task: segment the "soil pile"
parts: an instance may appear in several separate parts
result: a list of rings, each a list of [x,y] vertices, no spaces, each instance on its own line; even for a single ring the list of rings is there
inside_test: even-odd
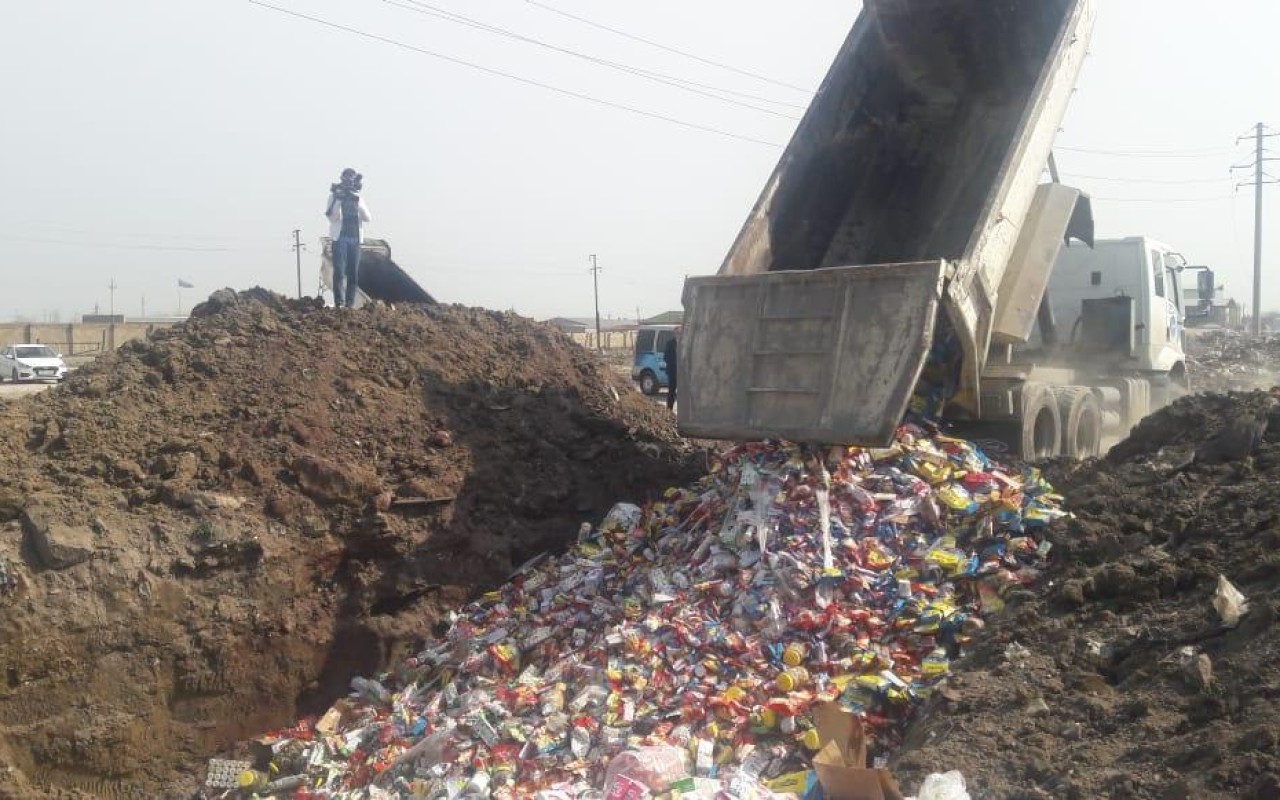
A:
[[[1267,389],[1280,383],[1280,335],[1266,334],[1259,336],[1231,330],[1188,330],[1186,342],[1192,386],[1195,391],[1220,392]]]
[[[1077,518],[1053,530],[1055,567],[1036,591],[1013,597],[1009,613],[991,628],[990,636],[961,663],[949,688],[914,731],[895,769],[908,786],[928,772],[963,769],[975,798],[1092,798],[1280,798],[1280,558],[1280,419],[1272,395],[1257,393],[1189,396],[1147,419],[1103,460],[1085,465],[1060,465],[1049,472]],[[1221,575],[1247,596],[1248,610],[1235,626],[1225,624],[1212,603]]]
[[[376,673],[429,636],[440,609],[458,606],[480,588],[502,582],[522,561],[573,539],[581,522],[599,519],[619,498],[642,502],[701,473],[702,458],[679,441],[669,416],[564,335],[513,315],[458,308],[369,308],[345,313],[255,290],[216,293],[187,324],[98,360],[55,390],[0,407],[0,524],[0,664],[0,762],[8,771],[0,797],[163,797],[190,793],[207,757],[232,743],[328,705],[355,675]]]

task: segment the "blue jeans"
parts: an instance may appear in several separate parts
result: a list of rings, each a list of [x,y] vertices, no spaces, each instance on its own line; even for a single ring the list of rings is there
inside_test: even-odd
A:
[[[359,237],[341,236],[333,242],[332,251],[333,259],[333,289],[335,306],[340,307],[344,306],[353,307],[358,287],[358,273],[361,254]]]

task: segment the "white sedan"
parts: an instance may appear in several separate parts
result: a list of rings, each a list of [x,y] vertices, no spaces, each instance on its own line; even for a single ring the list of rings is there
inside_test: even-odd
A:
[[[67,376],[67,367],[61,355],[46,345],[38,344],[17,344],[5,347],[0,353],[0,379],[7,378],[15,382],[30,380],[48,380],[61,381]]]

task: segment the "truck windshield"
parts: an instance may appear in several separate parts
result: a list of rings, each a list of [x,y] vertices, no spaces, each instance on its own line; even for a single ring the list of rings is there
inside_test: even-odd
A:
[[[635,347],[635,351],[637,355],[654,351],[655,330],[642,330],[637,333]]]
[[[58,355],[52,349],[46,346],[30,346],[26,347],[16,347],[16,356],[19,358],[54,358]]]

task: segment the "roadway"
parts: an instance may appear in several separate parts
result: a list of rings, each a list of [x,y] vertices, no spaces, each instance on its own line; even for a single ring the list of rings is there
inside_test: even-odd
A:
[[[5,401],[14,398],[35,394],[46,390],[56,384],[50,383],[16,383],[6,382],[0,383],[0,401]]]

